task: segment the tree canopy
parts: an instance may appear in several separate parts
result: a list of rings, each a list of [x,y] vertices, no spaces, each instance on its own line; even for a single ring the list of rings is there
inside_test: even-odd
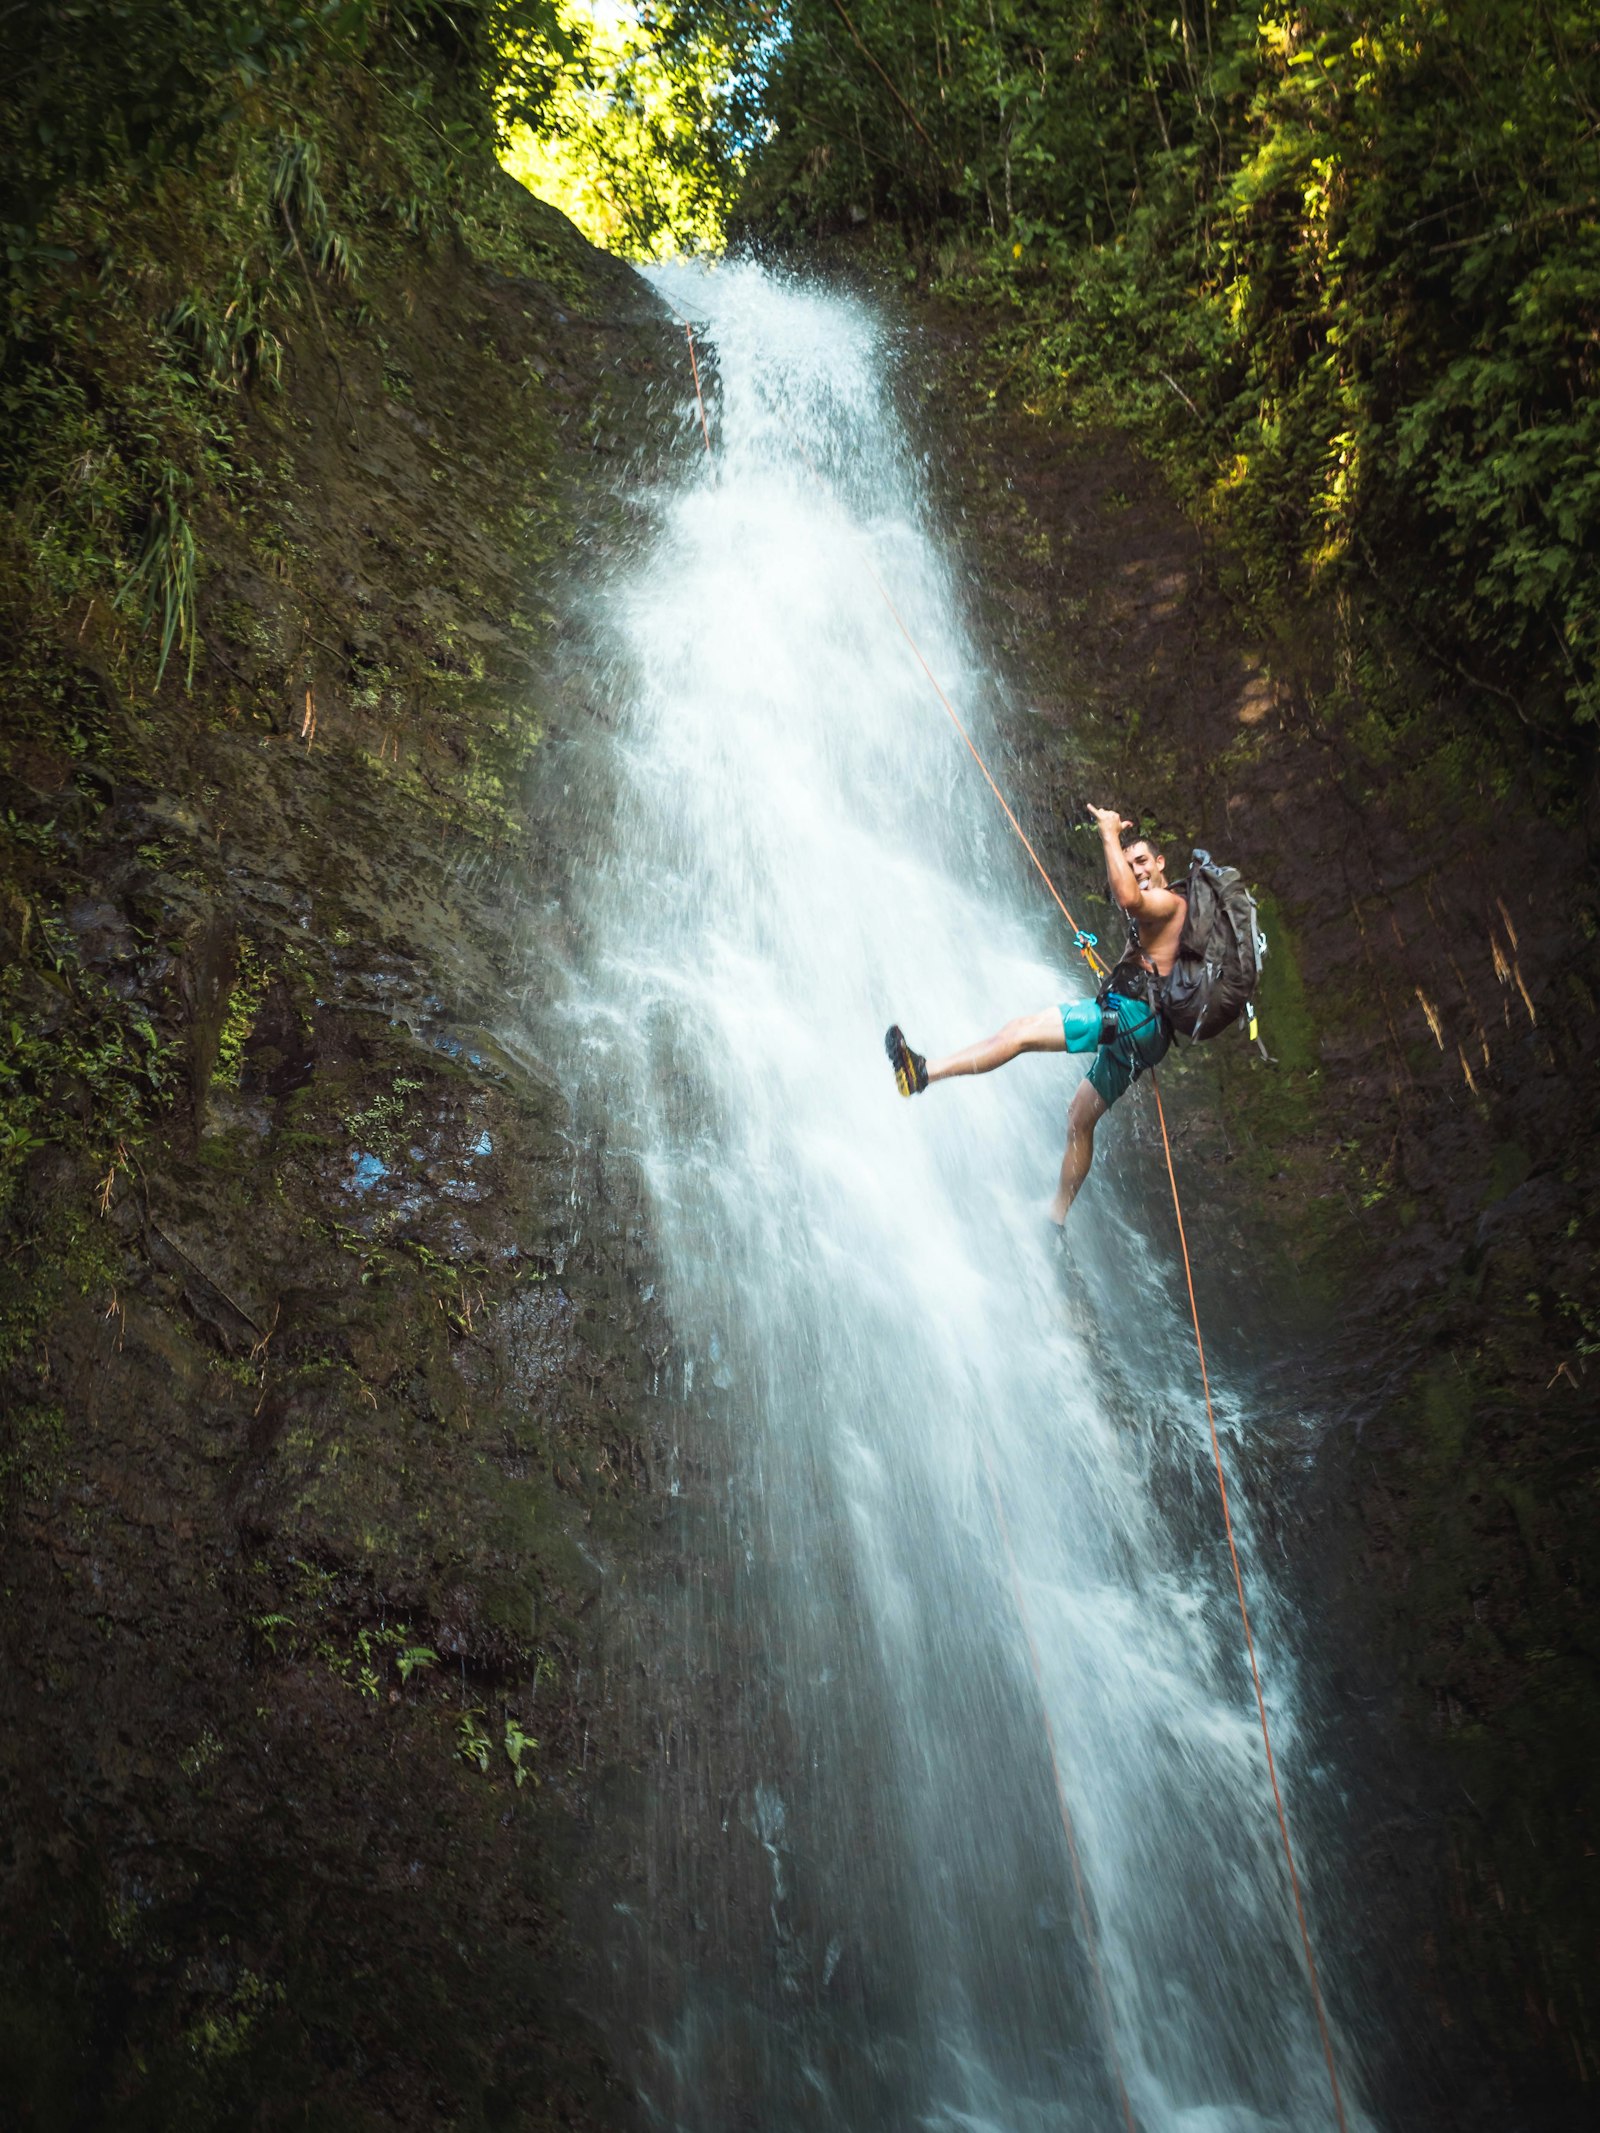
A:
[[[767,100],[773,131],[756,157],[742,212],[753,227],[815,231],[888,218],[926,242],[964,241],[963,271],[1014,306],[1025,374],[1111,383],[1125,412],[1166,439],[1232,520],[1316,573],[1340,572],[1401,591],[1409,624],[1533,725],[1595,721],[1600,703],[1600,17],[1576,0],[1305,0],[1299,5],[1180,0],[1159,8],[1085,0],[792,0]]]
[[[753,81],[748,65],[752,22],[735,18],[748,13],[694,4],[625,6],[613,0],[559,0],[560,68],[539,107],[520,113],[510,129],[504,161],[528,187],[563,208],[592,240],[631,258],[654,257],[664,249],[716,250],[724,240],[724,209],[742,177]]]
[[[1600,24],[1587,0],[1169,0],[773,0],[65,0],[11,11],[0,115],[9,146],[0,187],[4,331],[13,356],[35,337],[34,297],[72,269],[53,203],[75,189],[188,163],[308,58],[369,69],[410,48],[430,84],[429,124],[465,153],[499,139],[510,163],[602,241],[632,256],[718,240],[724,224],[761,239],[888,225],[952,289],[1000,305],[1009,319],[1008,373],[1033,394],[1106,392],[1263,567],[1361,587],[1392,605],[1438,664],[1535,730],[1556,736],[1600,717]]]

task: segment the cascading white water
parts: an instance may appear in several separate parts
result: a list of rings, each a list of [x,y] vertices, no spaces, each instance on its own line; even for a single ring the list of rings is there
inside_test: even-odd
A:
[[[586,946],[567,1025],[572,1082],[643,1164],[681,1357],[684,1471],[709,1472],[704,1551],[646,1660],[676,1677],[700,1773],[663,1791],[657,1918],[636,1918],[640,2090],[658,2121],[693,2132],[1114,2128],[1123,2118],[1055,1798],[1043,1696],[1076,1829],[1115,2042],[1135,2121],[1149,2133],[1308,2133],[1333,2123],[1241,1654],[1169,1226],[1145,1241],[1117,1157],[1149,1092],[1137,1091],[1107,1121],[1064,1264],[1043,1217],[1078,1062],[1046,1057],[901,1102],[880,1047],[891,1018],[936,1052],[1084,987],[1067,942],[867,573],[869,555],[952,698],[980,714],[988,685],[925,513],[870,314],[746,266],[658,277],[712,353],[714,457],[655,500],[656,526],[606,602],[614,819],[587,889]],[[1280,1747],[1293,1740],[1269,1595],[1261,1594]],[[1036,1681],[985,1473],[993,1472],[1042,1679]],[[1085,1296],[1117,1339],[1092,1341]]]

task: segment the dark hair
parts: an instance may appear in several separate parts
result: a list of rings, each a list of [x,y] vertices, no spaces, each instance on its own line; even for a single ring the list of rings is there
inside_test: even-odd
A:
[[[1120,848],[1124,851],[1131,849],[1134,845],[1143,843],[1149,846],[1153,857],[1158,858],[1163,856],[1153,841],[1138,830],[1133,830],[1123,834],[1120,840]]]

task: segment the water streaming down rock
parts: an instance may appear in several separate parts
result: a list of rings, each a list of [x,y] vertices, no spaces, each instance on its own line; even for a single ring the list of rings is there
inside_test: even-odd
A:
[[[638,1152],[658,1224],[672,1316],[689,1568],[639,1653],[665,1701],[647,1901],[617,1928],[641,2094],[657,2122],[697,2133],[740,2127],[1106,2129],[1123,2121],[1053,1788],[1046,1725],[984,1472],[998,1485],[1082,1858],[1115,2040],[1135,2119],[1152,2133],[1301,2133],[1333,2123],[1325,2071],[1300,1966],[1221,1541],[1188,1330],[1162,1230],[1147,1244],[1111,1160],[1080,1200],[1064,1265],[1042,1214],[1078,1063],[1044,1058],[904,1104],[894,1096],[880,1041],[891,1017],[936,1051],[1087,983],[865,569],[869,553],[954,700],[980,710],[987,690],[888,390],[880,334],[865,309],[744,267],[662,274],[673,302],[705,323],[717,457],[654,499],[655,526],[604,610],[614,815],[592,873],[566,1039],[575,1092]],[[1137,1341],[1092,1343],[1078,1291]],[[1273,1692],[1283,1699],[1285,1664],[1263,1593]],[[1130,1133],[1138,1094],[1101,1131],[1107,1152]]]

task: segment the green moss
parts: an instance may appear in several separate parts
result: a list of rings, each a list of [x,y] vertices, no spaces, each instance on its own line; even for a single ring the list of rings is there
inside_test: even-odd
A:
[[[35,1404],[24,1401],[13,1411],[0,1434],[0,1511],[8,1511],[23,1502],[36,1502],[52,1494],[66,1474],[68,1445],[64,1410],[55,1402]]]
[[[113,1298],[121,1263],[113,1237],[92,1206],[97,1194],[89,1171],[80,1169],[73,1180],[82,1194],[81,1201],[61,1190],[37,1204],[30,1202],[23,1220],[12,1210],[10,1248],[0,1256],[0,1371],[30,1361],[53,1318],[74,1298]]]
[[[285,2003],[285,1988],[246,1969],[241,1970],[227,1998],[212,2003],[184,2029],[183,2044],[202,2066],[216,2069],[241,2056],[264,2013]]]
[[[1474,1421],[1473,1385],[1471,1377],[1452,1361],[1437,1365],[1421,1375],[1418,1387],[1418,1419],[1426,1452],[1431,1462],[1450,1469],[1459,1465],[1469,1441]]]
[[[26,1954],[0,1955],[0,2091],[50,2126],[114,2115],[129,2133],[211,2133],[237,2122],[240,2096],[332,2133],[369,2123],[331,2063],[381,2065],[398,2108],[478,2123],[475,2086],[548,1986],[503,1982],[555,1935],[562,1888],[524,1857],[539,1923],[482,1926],[477,1892],[514,1867],[501,1817],[532,1754],[506,1714],[501,1666],[528,1674],[533,1595],[544,1626],[584,1598],[591,1429],[592,1371],[576,1368],[534,1467],[563,1464],[545,1519],[515,1517],[502,1501],[505,1344],[492,1329],[526,1236],[550,1228],[541,1103],[484,1037],[492,1069],[449,1065],[381,1012],[472,1015],[519,956],[499,898],[457,861],[457,839],[525,836],[519,781],[541,728],[525,697],[577,488],[610,509],[574,444],[584,397],[624,344],[574,326],[615,284],[571,254],[572,311],[555,319],[534,234],[549,221],[498,180],[492,243],[515,287],[473,268],[453,239],[478,183],[412,112],[394,111],[425,201],[389,212],[403,162],[366,74],[335,92],[310,69],[292,115],[275,88],[251,99],[237,133],[161,183],[62,202],[61,219],[90,240],[45,322],[71,393],[30,372],[32,483],[0,483],[0,681],[8,784],[0,806],[0,1112],[20,1129],[0,1194],[0,1498],[50,1543],[12,1549],[20,1602],[48,1634],[51,1686],[11,1745],[13,1775],[70,1748],[81,1768],[77,1894],[62,1895],[45,1795],[15,1830],[19,1887],[56,1964],[36,1993]],[[477,1159],[482,1205],[417,1179],[403,1212],[345,1194],[351,1126],[392,1152],[483,1108],[492,1082],[494,1160]],[[327,217],[353,240],[362,288],[282,256],[269,211],[272,142],[316,134]],[[196,545],[195,616],[207,632],[185,691],[187,610],[157,687],[165,598],[115,600],[149,547],[168,472]],[[433,1684],[431,1613],[471,1623],[466,1698],[489,1713],[493,1783],[451,1763],[459,1669]],[[170,1902],[129,1893],[106,1857],[138,1793],[163,1853],[195,1862]],[[376,1815],[425,1871],[397,1897],[346,1867]],[[139,1681],[140,1737],[131,1754],[96,1723],[107,1660]],[[564,432],[516,358],[557,347],[575,404]],[[361,301],[413,387],[409,422],[382,388]],[[266,1557],[315,1553],[319,1569],[254,1580],[235,1545],[246,1526]],[[463,1947],[508,2007],[463,2032],[458,2008],[475,1997]],[[230,304],[241,291],[284,348],[280,383]],[[259,1801],[287,1801],[282,1844],[261,1848]],[[76,442],[85,490],[49,522]],[[327,1861],[333,1905],[305,1893],[305,1859]],[[412,1948],[395,1949],[393,1900],[412,1919]],[[307,686],[322,716],[314,742],[300,731]],[[527,2059],[535,2093],[562,2042]],[[283,1761],[253,1754],[282,1718]]]
[[[1495,1146],[1489,1178],[1484,1190],[1482,1205],[1489,1206],[1502,1199],[1527,1180],[1532,1168],[1531,1157],[1523,1147],[1513,1142],[1502,1142]]]
[[[460,235],[475,259],[507,275],[535,274],[559,299],[582,312],[588,309],[591,300],[589,284],[570,247],[554,237],[530,237],[521,209],[523,202],[515,181],[507,177],[478,191],[459,217]]]
[[[1264,966],[1258,1006],[1264,1040],[1281,1068],[1288,1074],[1310,1074],[1318,1065],[1315,1028],[1302,974],[1298,939],[1274,894],[1264,887],[1256,890],[1262,925],[1270,946]]]
[[[442,163],[423,82],[407,97],[390,92],[382,126],[356,137],[303,80],[258,88],[246,122],[225,127],[200,168],[169,171],[158,193],[133,173],[60,194],[40,237],[61,254],[119,269],[38,284],[28,344],[49,352],[14,367],[7,381],[7,441],[0,458],[5,534],[38,602],[86,629],[125,693],[158,680],[176,652],[191,677],[199,644],[200,593],[206,569],[205,512],[253,512],[268,477],[249,419],[267,392],[282,390],[285,343],[361,323],[362,287],[402,264],[414,270],[424,230],[452,224],[476,256],[506,273],[534,273],[582,309],[590,293],[570,238],[531,207],[483,149],[464,144]],[[305,546],[271,518],[254,535],[267,564],[281,574],[306,561]],[[387,169],[426,210],[397,220],[383,209],[395,194],[374,180]],[[392,391],[410,392],[411,374],[397,362],[384,373]]]
[[[253,942],[241,936],[236,949],[236,973],[227,998],[218,1033],[215,1060],[210,1079],[213,1089],[235,1089],[239,1083],[245,1049],[274,974]]]

